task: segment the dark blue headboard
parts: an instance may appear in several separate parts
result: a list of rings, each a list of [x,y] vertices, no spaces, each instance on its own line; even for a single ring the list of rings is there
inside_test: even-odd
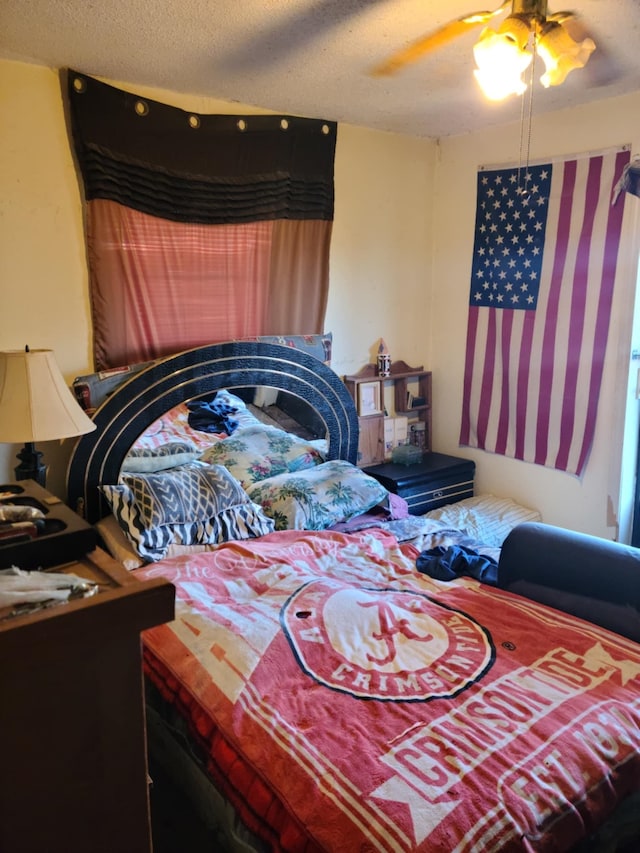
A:
[[[179,403],[227,388],[243,388],[269,386],[295,395],[307,401],[325,423],[329,440],[329,459],[343,459],[355,463],[357,455],[358,421],[354,403],[339,376],[319,360],[301,351],[285,346],[255,342],[230,342],[193,349],[159,360],[124,383],[98,408],[93,417],[97,430],[78,439],[70,460],[67,477],[68,504],[93,524],[109,511],[98,488],[103,483],[116,483],[123,460],[134,441],[156,420]]]

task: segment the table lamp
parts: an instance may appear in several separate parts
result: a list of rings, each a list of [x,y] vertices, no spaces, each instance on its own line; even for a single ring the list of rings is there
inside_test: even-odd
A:
[[[42,453],[35,449],[35,442],[60,439],[85,434],[95,429],[95,425],[82,410],[67,386],[54,358],[53,351],[43,349],[31,350],[26,346],[24,351],[19,350],[0,352],[0,443],[25,443],[17,458],[21,461],[15,470],[16,480],[32,479],[45,487],[47,467],[41,463]]]

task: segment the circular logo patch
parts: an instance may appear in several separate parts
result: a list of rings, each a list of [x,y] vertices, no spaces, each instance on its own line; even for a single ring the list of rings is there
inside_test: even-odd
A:
[[[490,667],[494,658],[494,647],[488,631],[463,612],[448,607],[417,591],[358,587],[329,580],[318,580],[305,585],[295,592],[283,607],[281,615],[282,626],[301,667],[317,681],[331,688],[361,698],[395,701],[423,701],[435,698],[453,697],[480,678]]]

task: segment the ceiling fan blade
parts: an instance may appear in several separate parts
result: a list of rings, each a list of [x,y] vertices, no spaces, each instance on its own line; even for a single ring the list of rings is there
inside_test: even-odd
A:
[[[553,21],[564,24],[568,21],[572,20],[577,21],[579,16],[574,12],[566,10],[546,15],[546,21]]]
[[[384,76],[393,74],[405,66],[414,62],[426,54],[443,46],[473,28],[485,23],[493,17],[502,13],[506,7],[511,5],[511,0],[505,0],[499,8],[493,11],[483,11],[475,12],[450,22],[415,41],[406,48],[397,52],[384,62],[374,68],[371,72],[373,76]]]

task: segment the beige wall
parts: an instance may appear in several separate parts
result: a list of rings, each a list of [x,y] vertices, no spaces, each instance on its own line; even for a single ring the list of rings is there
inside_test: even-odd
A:
[[[0,286],[3,290],[0,317],[0,349],[35,347],[52,348],[67,381],[92,370],[91,333],[80,195],[65,125],[60,82],[56,71],[28,64],[0,61],[0,93],[2,133],[0,137]],[[428,361],[429,237],[436,145],[431,142],[339,125],[335,170],[336,202],[331,257],[331,281],[326,329],[335,333],[334,366],[339,373],[354,372],[369,360],[383,334],[394,356],[418,364]],[[196,112],[257,112],[241,105],[133,86],[140,94]],[[41,447],[50,468],[48,486],[63,496],[67,460],[73,441],[61,445],[50,441]],[[0,445],[0,480],[11,480],[19,446]],[[119,81],[107,81],[124,88],[132,88]]]
[[[380,338],[385,338],[393,360],[402,359],[411,365],[428,364],[430,331],[432,203],[436,144],[428,141],[339,125],[335,165],[336,197],[330,268],[330,290],[325,329],[334,331],[334,368],[341,374],[357,372],[364,364],[375,359]]]
[[[325,330],[334,332],[334,366],[339,374],[355,372],[374,355],[380,336],[386,339],[393,357],[434,370],[434,446],[439,450],[476,459],[478,490],[511,496],[542,511],[545,521],[613,538],[628,536],[639,406],[634,397],[636,365],[629,360],[632,347],[640,348],[631,331],[635,300],[637,247],[629,254],[616,293],[595,445],[583,478],[457,446],[475,207],[475,181],[477,165],[518,162],[520,127],[514,126],[432,142],[339,124],[336,154],[336,203],[331,255],[331,282]],[[2,290],[0,348],[52,347],[67,381],[91,369],[91,333],[80,196],[66,131],[58,73],[38,66],[0,61],[0,286]],[[640,98],[638,94],[544,117],[534,116],[531,158],[568,154],[624,143],[640,148]],[[256,112],[240,105],[129,86],[150,97],[198,112]],[[41,447],[51,468],[48,485],[63,496],[66,464],[72,441],[61,446],[51,442]],[[11,479],[18,448],[0,444],[0,479]],[[628,216],[629,242],[637,241],[638,223]],[[640,202],[630,196],[628,210],[635,215]]]

